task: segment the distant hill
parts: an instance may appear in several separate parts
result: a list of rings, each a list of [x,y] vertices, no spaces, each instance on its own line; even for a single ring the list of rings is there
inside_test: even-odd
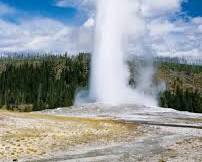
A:
[[[198,90],[201,94],[202,92],[202,66],[198,65],[191,65],[183,64],[169,63],[163,62],[165,63],[160,63],[158,66],[158,75],[159,79],[164,80],[169,89],[171,90],[175,88],[173,84],[178,80],[179,81],[181,85],[180,85],[183,89]]]
[[[167,88],[167,89],[162,95],[161,93],[160,101],[160,105],[164,107],[170,107],[174,108],[178,110],[195,112],[202,113],[202,66],[200,65],[193,65],[183,64],[169,63],[163,62],[165,63],[160,63],[158,66],[158,70],[157,74],[159,79],[165,81]]]

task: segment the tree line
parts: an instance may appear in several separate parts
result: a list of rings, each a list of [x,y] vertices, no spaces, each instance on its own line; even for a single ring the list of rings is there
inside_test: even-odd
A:
[[[56,56],[42,57],[39,59],[34,58],[30,61],[25,59],[19,60],[13,64],[13,62],[5,63],[4,67],[0,74],[0,106],[7,109],[23,111],[36,111],[45,109],[49,109],[59,107],[71,106],[74,101],[74,94],[77,88],[86,86],[88,83],[89,55],[87,54],[79,54],[78,56],[74,56],[70,57],[66,56]]]
[[[36,111],[61,107],[67,107],[73,105],[76,90],[88,86],[89,69],[90,61],[90,54],[85,53],[81,53],[75,56],[62,55],[52,56],[48,55],[26,56],[21,55],[14,57],[0,59],[0,107],[12,110],[25,111]],[[168,107],[183,111],[187,111],[201,113],[202,111],[202,92],[196,88],[193,87],[188,89],[184,87],[181,81],[182,78],[178,78],[168,86],[167,84],[167,89],[159,95],[159,105],[163,107]],[[168,59],[166,63],[166,59],[157,58],[154,64],[159,64],[158,68],[162,71],[166,68],[174,73],[183,71],[187,75],[202,75],[202,66],[198,65],[190,65],[177,63],[173,63],[173,60]]]
[[[187,111],[197,113],[202,113],[202,97],[200,92],[196,89],[183,89],[183,86],[178,85],[181,83],[181,82],[179,78],[176,78],[178,79],[174,82],[174,86],[175,88],[171,90],[172,89],[167,89],[167,90],[160,94],[160,101],[159,99],[160,105],[161,107],[172,108],[173,108],[180,111]]]

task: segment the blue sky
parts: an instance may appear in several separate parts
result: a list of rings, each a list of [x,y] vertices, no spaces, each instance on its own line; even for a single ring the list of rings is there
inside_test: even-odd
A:
[[[18,19],[25,18],[27,18],[35,16],[41,16],[50,18],[54,19],[73,25],[78,25],[82,23],[86,18],[85,13],[79,11],[77,7],[60,7],[56,6],[56,0],[0,0],[0,2],[1,2],[10,6],[18,10],[18,14],[17,12],[15,16],[14,15],[5,17],[5,18],[15,21]]]
[[[76,51],[84,51],[91,52],[93,48],[93,40],[95,16],[95,0],[0,0],[0,53],[3,52],[39,51],[64,52],[71,51],[72,53]],[[202,0],[143,0],[143,8],[147,9],[144,14],[148,16],[149,14],[149,20],[150,32],[153,40],[152,44],[157,52],[155,53],[170,55],[170,51],[176,55],[191,55],[202,56],[201,52],[202,50]]]
[[[198,16],[202,16],[202,0],[189,0],[188,2],[184,3],[183,7],[183,11],[187,13],[188,16],[196,17]]]
[[[20,11],[15,17],[10,17],[8,16],[7,18],[12,20],[17,19],[24,17],[40,16],[52,18],[63,22],[75,25],[81,24],[84,20],[85,22],[86,17],[85,13],[80,11],[77,7],[59,7],[55,5],[57,1],[58,0],[0,0],[0,2],[4,3]],[[184,3],[183,7],[183,11],[189,16],[195,17],[198,16],[202,16],[202,0],[189,0],[188,2]]]

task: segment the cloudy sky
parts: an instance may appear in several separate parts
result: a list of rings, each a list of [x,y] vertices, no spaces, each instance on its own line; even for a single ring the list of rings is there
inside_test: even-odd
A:
[[[91,52],[93,48],[93,37],[95,22],[95,6],[96,0],[0,0],[0,53],[9,52],[36,52],[40,51],[47,52],[63,52],[76,53],[80,51]],[[141,9],[141,14],[144,18],[146,20],[152,47],[158,55],[169,56],[196,56],[202,57],[202,0],[141,0],[142,4]]]

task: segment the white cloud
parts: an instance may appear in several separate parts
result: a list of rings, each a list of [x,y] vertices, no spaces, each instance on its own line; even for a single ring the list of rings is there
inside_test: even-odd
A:
[[[202,32],[202,26],[201,24],[198,28],[198,30],[201,34]]]
[[[202,17],[196,17],[192,19],[192,22],[195,24],[202,24]]]
[[[56,6],[61,7],[79,7],[83,6],[88,7],[86,6],[90,7],[94,6],[96,1],[97,0],[57,0],[56,5]]]
[[[33,51],[56,52],[66,52],[75,53],[79,51],[87,51],[88,49],[87,47],[90,40],[89,34],[87,33],[92,33],[88,27],[84,29],[79,27],[77,28],[70,27],[58,21],[53,20],[45,18],[37,18],[27,21],[23,21],[19,24],[11,23],[6,21],[0,20],[0,52],[7,52]]]
[[[68,52],[73,54],[81,51],[88,52],[92,49],[93,27],[94,23],[92,18],[88,20],[81,26],[75,27],[67,25],[59,21],[44,17],[35,17],[28,19],[20,19],[18,23],[12,22],[2,19],[1,15],[2,16],[19,12],[11,7],[0,2],[0,52],[41,52],[39,51],[46,52],[52,52],[57,53]]]
[[[142,11],[140,16],[142,15],[144,22],[145,20],[147,30],[145,34],[137,40],[135,41],[132,40],[130,43],[128,52],[132,53],[136,55],[148,55],[147,46],[151,46],[149,52],[155,55],[166,56],[171,56],[175,57],[180,56],[193,56],[202,57],[202,52],[201,54],[202,48],[202,17],[192,18],[186,19],[186,20],[181,17],[177,17],[176,13],[180,12],[182,3],[185,0],[163,0],[165,1],[159,0],[143,0],[139,11]],[[170,19],[174,17],[176,20]]]
[[[149,28],[151,33],[151,36],[160,36],[164,34],[166,34],[170,32],[176,32],[174,31],[179,30],[175,28],[174,24],[166,20],[158,19],[156,20],[151,21]]]
[[[197,23],[196,24],[196,19],[191,20],[187,22],[182,20],[180,20],[173,22],[168,22],[168,20],[162,20],[162,19],[157,21],[151,22],[151,26],[150,31],[152,37],[152,43],[153,47],[158,55],[169,56],[174,56],[172,57],[181,56],[195,56],[202,57],[202,52],[201,54],[202,48],[202,33],[200,30],[200,28],[202,24],[202,22],[197,21]]]
[[[201,41],[202,35],[200,34],[202,31],[202,18],[200,17],[192,19],[188,22],[186,22],[182,19],[175,21],[169,21],[169,17],[173,16],[177,13],[181,11],[182,2],[186,2],[188,0],[142,0],[141,3],[140,9],[142,16],[149,20],[146,21],[151,38],[149,38],[151,42],[153,49],[157,55],[175,56],[188,55],[201,56],[200,50],[202,42]],[[90,8],[95,13],[95,6],[96,0],[58,0],[58,6],[72,6],[80,8],[80,9],[85,8]],[[91,16],[86,22],[83,26],[94,27],[94,21]],[[93,30],[86,32],[89,34],[84,34],[85,32],[83,29],[83,38],[87,39],[88,36],[92,37],[92,34],[88,33],[93,32]],[[129,48],[132,49],[139,48],[137,44],[130,44]],[[132,25],[127,25],[133,28],[138,28],[137,23],[135,26],[131,24]],[[140,28],[145,25],[139,24]],[[92,45],[92,41],[85,41],[90,43]],[[90,45],[85,45],[89,47]]]
[[[184,1],[188,1],[186,0],[136,0],[141,2],[140,10],[141,9],[144,16],[148,17],[159,16],[159,15],[161,16],[169,14],[174,14],[179,11],[181,10],[181,3]],[[76,7],[81,9],[81,8],[86,10],[88,9],[95,10],[96,2],[99,0],[57,0],[56,2],[56,6],[61,7]],[[131,0],[132,3],[133,0]]]
[[[91,17],[94,16],[95,12],[96,1],[98,0],[57,0],[55,4],[55,6],[60,7],[64,7],[62,8],[69,7],[75,7],[79,10],[81,10],[84,12],[81,14],[85,14],[84,13],[91,16]]]
[[[88,17],[85,23],[77,27],[71,27],[59,21],[54,20],[42,17],[41,18],[37,18],[22,20],[17,24],[1,19],[1,15],[10,14],[16,12],[16,10],[4,4],[0,3],[0,51],[10,52],[27,51],[66,52],[65,51],[73,53],[80,51],[93,52],[93,38],[95,22],[94,17],[96,0],[58,0],[56,5],[62,7],[73,6],[88,13]],[[170,56],[179,56],[184,55],[189,56],[198,56],[202,57],[202,17],[192,18],[188,21],[178,17],[176,21],[172,21],[168,18],[172,15],[173,17],[175,13],[180,12],[182,0],[143,0],[140,8],[142,12],[142,16],[146,18],[146,25],[148,28],[149,34],[146,39],[150,40],[153,49],[157,55]],[[130,27],[130,30],[142,28],[141,23],[132,25],[130,22],[126,25]],[[137,44],[130,44],[129,48],[132,49],[139,48]]]
[[[83,25],[85,27],[93,27],[95,24],[95,20],[93,18],[89,18]]]
[[[148,17],[161,16],[169,15],[174,14],[179,11],[181,10],[181,4],[183,0],[143,0],[142,2],[142,6],[141,8],[144,16]]]

